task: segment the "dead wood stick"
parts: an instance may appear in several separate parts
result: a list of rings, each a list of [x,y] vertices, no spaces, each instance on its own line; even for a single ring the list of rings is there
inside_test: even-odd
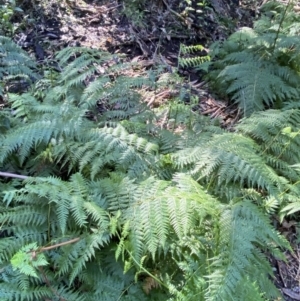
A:
[[[22,180],[29,178],[28,176],[20,175],[12,173],[4,172],[0,172],[0,176],[3,177],[9,177],[13,178],[24,179]]]

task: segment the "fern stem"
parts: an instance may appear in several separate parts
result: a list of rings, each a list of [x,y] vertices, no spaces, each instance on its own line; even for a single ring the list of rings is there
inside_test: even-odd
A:
[[[54,294],[54,295],[58,297],[60,301],[67,301],[66,299],[62,298],[56,290],[52,287],[50,282],[41,266],[37,267],[39,268],[39,270],[41,273],[44,279],[44,281],[46,284],[51,290]]]
[[[48,242],[52,241],[51,240],[51,233],[50,218],[51,210],[51,206],[49,203],[48,214],[47,219],[48,229],[47,233],[48,237]]]
[[[296,135],[287,142],[284,147],[283,149],[282,147],[280,154],[276,157],[279,159],[284,153],[291,144],[291,140],[293,140],[296,136],[297,135],[299,135],[300,134],[300,130],[299,130],[296,132],[295,133]]]
[[[134,283],[130,283],[126,289],[124,289],[118,298],[117,301],[120,301],[123,296],[129,289],[133,284]]]
[[[161,285],[166,288],[168,289],[170,288],[161,281],[161,280],[151,273],[146,269],[137,261],[129,250],[126,250],[129,254],[133,260],[139,267],[142,270],[149,276],[153,278],[155,280]]]
[[[274,43],[272,47],[272,51],[271,52],[273,53],[275,49],[277,41],[279,37],[280,30],[282,26],[284,20],[288,9],[291,2],[291,0],[289,0],[284,11],[281,19],[279,25],[278,29],[276,33],[275,40],[274,38]]]
[[[279,197],[283,197],[285,193],[286,194],[290,189],[289,187],[287,188],[282,192],[277,196]],[[293,184],[292,185],[292,186],[296,186],[296,185],[300,184],[300,180],[298,181]]]
[[[269,143],[267,146],[266,144],[266,146],[262,152],[262,154],[265,154],[271,147],[276,140],[280,135],[281,133],[281,129],[272,139]],[[290,118],[292,114],[292,112],[291,112],[288,118]]]

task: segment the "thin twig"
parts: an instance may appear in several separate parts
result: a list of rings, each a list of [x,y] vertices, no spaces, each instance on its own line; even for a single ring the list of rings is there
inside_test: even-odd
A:
[[[46,284],[51,290],[54,294],[56,296],[60,299],[59,300],[63,301],[67,301],[67,300],[60,296],[58,292],[53,288],[49,280],[44,272],[44,271],[41,266],[37,267],[39,268],[39,270],[41,273],[44,279],[44,281]]]
[[[29,178],[28,176],[21,175],[5,172],[0,172],[0,176],[3,177],[10,177],[14,178],[23,179],[23,180]]]
[[[73,243],[74,243],[80,240],[80,238],[74,238],[74,239],[60,243],[47,247],[43,247],[40,249],[38,250],[41,252],[57,248],[58,247],[66,245]]]

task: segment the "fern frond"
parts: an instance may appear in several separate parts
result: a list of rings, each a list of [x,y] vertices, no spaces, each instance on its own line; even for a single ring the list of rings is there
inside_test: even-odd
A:
[[[248,119],[244,119],[237,127],[238,130],[256,140],[259,145],[261,145],[263,152],[270,154],[268,158],[270,164],[273,160],[272,166],[276,166],[277,163],[282,166],[286,164],[295,164],[300,160],[298,151],[300,144],[300,138],[297,130],[300,119],[300,115],[299,110],[292,110],[285,110],[281,111],[275,110],[269,110],[265,112],[259,112],[253,115]],[[291,170],[288,170],[291,176],[295,173]],[[296,132],[292,132],[294,128]]]
[[[155,180],[150,178],[144,182],[136,190],[133,197],[135,202],[131,205],[135,210],[125,210],[123,219],[130,220],[130,230],[129,239],[134,258],[139,262],[147,248],[154,258],[157,251],[165,248],[166,242],[175,234],[179,239],[183,239],[195,226],[199,217],[212,213],[214,206],[213,199],[203,191],[202,187],[191,179],[182,175],[178,175],[174,180],[178,187],[172,185],[168,187],[168,182]],[[142,225],[140,221],[143,221]]]
[[[179,61],[180,66],[187,67],[197,67],[206,62],[210,61],[210,57],[208,56],[197,56],[199,57],[187,58],[178,58],[178,63]]]
[[[297,84],[299,81],[299,69],[300,71],[299,59],[300,43],[297,35],[292,34],[290,30],[291,25],[300,21],[299,17],[292,11],[291,7],[287,9],[285,5],[281,4],[277,4],[276,9],[270,4],[274,10],[271,14],[263,18],[255,24],[254,29],[243,28],[229,37],[223,45],[219,44],[211,49],[212,62],[208,75],[208,79],[213,87],[221,94],[226,95],[240,106],[243,110],[246,116],[250,116],[252,112],[264,110],[266,108],[273,108],[282,109],[285,101],[296,102],[299,97],[299,90]],[[280,6],[282,10],[278,10]]]
[[[0,95],[3,95],[3,85],[10,79],[14,79],[18,80],[22,79],[30,83],[32,80],[37,78],[35,71],[36,65],[34,61],[28,56],[26,52],[19,47],[10,39],[6,37],[0,36],[0,76],[1,80],[0,91]]]
[[[72,283],[75,279],[82,271],[85,267],[87,262],[89,262],[96,255],[96,251],[108,243],[110,239],[109,235],[105,235],[105,233],[95,233],[84,239],[84,243],[81,243],[82,248],[78,250],[78,254],[77,258],[74,258],[74,264],[73,264],[69,279],[70,283]]]
[[[188,46],[181,44],[180,47],[178,61],[179,65],[185,67],[198,67],[205,62],[209,62],[211,58],[210,57],[209,55],[198,55],[194,57],[181,57],[181,55],[193,54],[196,52],[200,52],[205,50],[205,48],[201,45],[192,45]]]
[[[180,53],[184,54],[196,52],[194,51],[203,51],[205,48],[201,45],[192,45],[186,46],[188,45],[181,44],[180,47]]]
[[[275,232],[272,229],[266,217],[253,205],[245,200],[233,206],[232,210],[225,210],[222,215],[220,230],[220,235],[221,239],[220,244],[220,255],[214,259],[211,267],[216,271],[209,276],[209,285],[207,293],[207,300],[228,300],[236,298],[236,289],[240,287],[257,285],[261,291],[266,292],[266,297],[273,298],[276,291],[273,284],[273,289],[266,289],[265,285],[270,286],[271,282],[266,283],[265,276],[262,277],[258,269],[263,264],[264,270],[271,274],[272,270],[270,265],[266,259],[264,259],[257,247],[264,248],[264,246],[271,248],[274,242],[278,244],[287,246],[287,242]],[[253,296],[246,299],[247,300],[253,300]]]
[[[259,147],[254,141],[245,137],[234,134],[227,133],[222,135],[217,135],[212,138],[210,142],[201,145],[191,150],[186,150],[178,152],[174,157],[179,166],[184,167],[192,166],[192,173],[200,179],[206,179],[207,182],[212,181],[218,187],[226,186],[230,183],[236,183],[242,186],[261,188],[274,193],[278,192],[278,187],[281,187],[285,182],[265,163],[263,158],[257,154]]]
[[[288,69],[281,70],[273,73],[271,68],[262,67],[260,64],[252,63],[241,63],[226,67],[219,75],[221,80],[229,84],[227,91],[228,94],[232,94],[232,98],[243,110],[246,116],[248,116],[255,111],[262,111],[265,106],[271,107],[275,103],[278,98],[283,101],[287,99],[296,99],[299,95],[297,89],[287,84],[285,78],[291,77]]]

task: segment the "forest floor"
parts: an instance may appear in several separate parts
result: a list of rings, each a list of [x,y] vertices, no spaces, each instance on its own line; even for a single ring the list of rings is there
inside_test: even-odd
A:
[[[132,77],[141,74],[158,65],[163,65],[168,72],[178,72],[190,87],[193,94],[198,97],[199,101],[196,109],[202,114],[219,119],[224,127],[230,128],[241,118],[239,110],[234,106],[228,104],[227,100],[220,99],[207,88],[200,73],[190,68],[181,68],[177,62],[180,55],[180,45],[203,45],[203,50],[194,55],[206,55],[209,47],[213,42],[226,39],[228,35],[243,26],[251,26],[258,12],[258,1],[242,1],[239,7],[230,10],[228,15],[220,17],[213,7],[206,5],[186,4],[190,1],[168,0],[162,0],[150,1],[141,8],[132,6],[133,1],[121,1],[113,0],[95,1],[55,0],[34,2],[25,0],[20,7],[22,11],[15,13],[11,20],[15,30],[10,33],[16,43],[37,59],[42,70],[55,66],[55,55],[59,50],[69,46],[79,46],[96,48],[116,54],[116,59],[133,63],[135,67],[132,72]],[[296,238],[296,225],[293,221],[285,222],[278,229],[291,241],[295,252],[287,254],[287,262],[276,260],[270,257],[276,277],[275,282],[284,294],[286,300],[300,300],[300,253],[299,244]],[[157,106],[174,97],[174,91],[166,90],[159,93],[151,105]]]
[[[227,101],[219,98],[208,90],[200,75],[191,68],[183,68],[179,66],[178,59],[181,54],[179,45],[203,45],[203,51],[194,51],[193,56],[207,55],[208,48],[213,42],[223,40],[230,34],[242,26],[251,26],[255,13],[255,7],[250,5],[242,7],[230,7],[222,17],[210,6],[199,6],[197,1],[190,1],[192,4],[187,5],[188,1],[170,0],[151,1],[139,9],[139,5],[133,6],[134,1],[105,0],[101,1],[94,0],[78,1],[67,0],[59,1],[54,0],[38,4],[30,1],[24,1],[21,8],[24,12],[16,14],[12,19],[15,29],[13,36],[15,42],[37,59],[42,69],[55,64],[55,53],[67,46],[79,46],[96,48],[113,53],[122,58],[122,62],[132,62],[135,66],[132,76],[144,73],[152,67],[163,66],[167,72],[177,72],[185,78],[191,94],[199,99],[199,103],[195,106],[195,110],[204,115],[219,119],[222,126],[230,128],[241,118],[240,113],[236,106],[229,106]],[[152,102],[151,106],[158,106],[174,96],[179,90],[173,91],[167,89],[154,98],[148,96],[148,100]],[[140,0],[135,3],[144,2]]]

